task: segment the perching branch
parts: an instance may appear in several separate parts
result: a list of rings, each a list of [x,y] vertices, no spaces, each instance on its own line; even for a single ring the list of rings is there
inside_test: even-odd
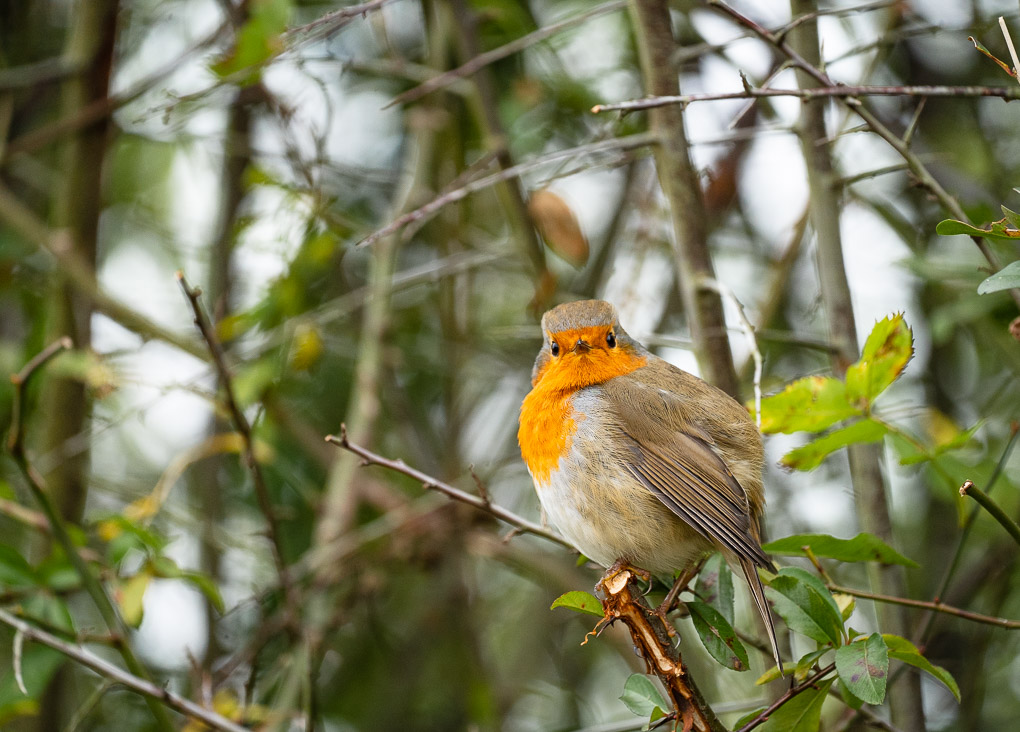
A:
[[[261,467],[255,455],[254,442],[251,426],[238,403],[235,394],[232,375],[225,359],[222,347],[200,302],[201,291],[189,285],[183,273],[178,271],[175,276],[194,313],[194,321],[206,342],[222,386],[227,407],[235,427],[242,437],[244,443],[243,456],[244,462],[252,474],[258,505],[267,522],[267,530],[274,560],[288,608],[295,613],[298,606],[289,572],[283,558],[281,535],[275,511]],[[296,622],[296,617],[290,618]]]
[[[13,398],[12,425],[8,443],[9,450],[48,522],[51,532],[81,580],[83,587],[94,603],[107,627],[114,636],[114,643],[130,672],[146,683],[151,683],[146,669],[136,657],[127,640],[129,635],[128,629],[103,586],[92,572],[71,538],[63,518],[51,498],[42,477],[29,462],[24,446],[25,401],[28,385],[36,373],[53,357],[72,346],[70,338],[64,337],[49,346],[28,362],[21,371],[10,376],[15,388]],[[147,704],[161,730],[172,730],[173,726],[165,708],[154,699],[147,699]]]
[[[736,92],[654,96],[594,106],[591,111],[596,114],[611,111],[631,112],[671,105],[686,105],[697,102],[770,97],[795,97],[807,100],[821,98],[840,98],[870,96],[944,97],[961,98],[984,97],[1001,98],[1007,101],[1020,99],[1020,88],[1004,87],[928,85],[876,86],[863,85],[857,86],[838,84],[834,86],[798,89],[750,88]]]
[[[636,650],[646,663],[648,673],[654,673],[664,686],[673,704],[679,728],[701,732],[725,732],[725,728],[707,703],[690,675],[665,624],[646,602],[641,591],[636,585],[633,572],[618,565],[611,568],[598,587],[605,595],[602,601],[605,617],[595,632],[608,623],[620,620],[628,627]]]
[[[959,490],[960,496],[969,496],[979,503],[1012,537],[1020,545],[1020,526],[1008,516],[998,504],[986,493],[977,488],[972,481],[966,480]]]
[[[364,465],[378,465],[410,477],[421,483],[426,490],[435,490],[457,501],[468,504],[493,516],[513,526],[517,533],[526,533],[541,537],[574,551],[574,547],[566,540],[541,526],[491,502],[488,498],[472,495],[411,467],[402,460],[391,460],[377,454],[361,446],[347,441],[346,426],[342,425],[340,435],[326,435],[326,441],[345,449],[361,457]]]
[[[110,680],[146,697],[147,701],[160,708],[169,707],[214,729],[226,732],[249,732],[247,728],[166,689],[145,678],[133,675],[76,645],[63,640],[18,618],[6,610],[0,609],[0,622],[13,628],[26,639],[40,643],[91,669],[106,679]]]

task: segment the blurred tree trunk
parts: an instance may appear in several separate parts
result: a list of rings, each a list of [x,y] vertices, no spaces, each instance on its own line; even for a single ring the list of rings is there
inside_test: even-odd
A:
[[[817,237],[816,256],[822,298],[825,306],[830,341],[834,346],[833,369],[840,376],[857,358],[860,350],[857,338],[854,312],[844,263],[840,224],[839,184],[830,153],[824,117],[827,100],[816,100],[803,103],[799,132],[808,175],[810,195],[810,220]],[[895,546],[884,478],[881,468],[881,445],[859,444],[848,446],[848,456],[859,529],[876,535]],[[894,723],[903,731],[923,732],[925,727],[918,674],[907,672],[890,687],[889,699]],[[887,595],[904,596],[906,592],[903,568],[897,565],[884,566],[871,562],[868,567],[872,590]],[[817,21],[812,19],[791,32],[791,42],[801,55],[814,66],[820,67],[820,51]],[[881,631],[908,636],[905,610],[897,605],[877,603],[877,613]],[[815,0],[791,0],[791,11],[795,18],[818,11]],[[802,72],[797,72],[801,87],[810,88],[814,80]]]
[[[715,277],[708,245],[709,229],[699,175],[692,162],[684,124],[682,105],[668,105],[648,110],[649,128],[660,136],[654,149],[657,172],[663,192],[668,200],[673,223],[675,256],[679,287],[698,365],[704,379],[736,397],[739,391],[720,295],[704,286],[703,280]],[[675,61],[677,46],[673,34],[669,6],[666,0],[631,0],[630,7],[641,64],[645,95],[679,95],[679,70]]]
[[[81,522],[88,491],[90,400],[82,379],[58,376],[47,381],[40,406],[40,452],[46,455],[49,468],[45,477],[57,508],[68,521]],[[97,261],[97,240],[102,201],[102,171],[111,124],[108,116],[81,128],[65,142],[59,154],[60,184],[54,191],[51,206],[52,228],[66,235],[66,244],[77,258],[95,269]],[[114,0],[93,0],[74,4],[64,48],[64,61],[72,68],[82,69],[63,82],[58,113],[61,120],[75,117],[87,106],[108,96],[116,34],[118,3]],[[76,349],[90,349],[92,304],[56,273],[51,300],[49,341],[65,335],[70,336]],[[51,681],[39,709],[38,730],[62,729],[64,717],[73,710],[73,705],[63,703],[70,680],[70,669],[66,665]]]

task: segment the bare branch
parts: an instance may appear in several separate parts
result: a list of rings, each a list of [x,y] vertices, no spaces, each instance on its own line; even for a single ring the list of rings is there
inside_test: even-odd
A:
[[[1020,621],[986,615],[965,610],[948,605],[938,600],[932,601],[924,601],[879,594],[829,583],[827,587],[833,592],[845,594],[881,602],[930,610],[960,617],[975,622],[1010,629],[1020,629]]]
[[[517,165],[471,182],[436,198],[419,208],[398,217],[382,228],[370,234],[358,243],[359,247],[368,246],[381,238],[399,230],[408,224],[428,219],[445,206],[459,201],[474,193],[485,189],[501,182],[512,179],[552,163],[585,155],[596,155],[608,152],[626,150],[650,145],[657,140],[657,135],[650,133],[639,133],[625,137],[606,140],[557,151]]]
[[[178,271],[176,275],[179,284],[194,313],[194,321],[207,344],[224,391],[226,404],[236,429],[241,435],[244,443],[243,456],[245,464],[252,473],[258,505],[267,522],[267,529],[274,560],[289,610],[296,614],[298,606],[289,572],[284,560],[278,522],[261,467],[255,456],[254,441],[251,426],[238,403],[235,394],[232,375],[226,363],[222,347],[200,302],[201,291],[190,286],[182,272]],[[296,622],[297,618],[294,614],[291,619]]]
[[[402,460],[392,460],[379,455],[359,445],[349,442],[346,432],[346,427],[342,425],[340,436],[326,435],[326,441],[345,449],[361,457],[366,465],[378,465],[410,477],[420,482],[425,489],[437,491],[457,501],[468,504],[493,516],[515,527],[519,533],[528,533],[551,541],[574,551],[574,547],[564,539],[539,525],[493,503],[488,499],[465,492],[409,466]]]
[[[106,678],[215,729],[225,732],[247,732],[248,728],[232,721],[187,699],[165,689],[149,680],[133,675],[76,645],[67,642],[18,618],[5,610],[0,609],[0,622],[14,628],[20,636],[39,643],[53,649],[87,667]]]
[[[925,98],[936,97],[970,98],[977,97],[1001,98],[1008,101],[1020,99],[1020,88],[1005,87],[927,85],[881,86],[862,85],[857,86],[839,85],[801,89],[751,88],[736,92],[657,96],[614,103],[596,105],[591,111],[596,114],[609,111],[619,111],[630,112],[677,104],[686,105],[697,102],[768,97],[795,97],[806,100],[821,98],[841,98],[871,96],[900,96]]]

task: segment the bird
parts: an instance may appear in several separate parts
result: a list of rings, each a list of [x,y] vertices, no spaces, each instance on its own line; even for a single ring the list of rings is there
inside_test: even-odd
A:
[[[660,577],[687,572],[688,580],[708,553],[719,550],[729,563],[741,570],[766,629],[778,669],[782,669],[775,631],[757,568],[777,571],[760,544],[760,528],[764,507],[762,435],[746,408],[725,392],[651,353],[622,328],[615,306],[599,299],[563,303],[545,313],[541,320],[543,343],[532,370],[531,387],[521,406],[517,440],[546,517],[581,554],[607,568],[621,562]]]

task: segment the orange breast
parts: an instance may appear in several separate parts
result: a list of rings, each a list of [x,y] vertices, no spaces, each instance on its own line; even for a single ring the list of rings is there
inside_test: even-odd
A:
[[[540,383],[526,396],[521,409],[518,438],[522,454],[536,484],[546,484],[562,457],[570,448],[573,436],[577,428],[573,411],[570,404],[570,392],[543,388]]]

